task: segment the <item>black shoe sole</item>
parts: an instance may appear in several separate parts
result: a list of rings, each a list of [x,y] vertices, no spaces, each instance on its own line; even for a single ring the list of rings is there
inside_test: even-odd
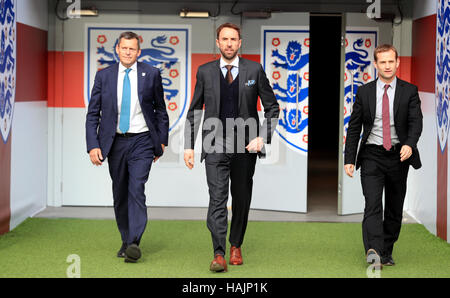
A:
[[[133,245],[128,246],[125,252],[125,262],[132,263],[136,263],[139,258],[141,258],[141,251],[139,247],[135,244],[131,244]]]
[[[395,266],[395,263],[389,261],[387,262],[382,262],[382,265],[385,266]]]
[[[385,266],[394,266],[395,264],[394,260],[393,260],[392,256],[387,256],[389,257],[383,257],[382,260],[382,265]]]
[[[135,259],[133,259],[125,257],[125,258],[124,262],[127,263],[135,263],[138,261]]]

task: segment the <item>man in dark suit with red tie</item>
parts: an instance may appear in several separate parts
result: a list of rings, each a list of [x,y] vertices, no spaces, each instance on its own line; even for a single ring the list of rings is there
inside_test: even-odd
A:
[[[92,164],[99,166],[107,158],[113,185],[113,196],[115,216],[122,240],[122,245],[118,253],[118,257],[124,257],[126,262],[136,262],[141,256],[139,245],[147,223],[147,214],[146,199],[144,191],[152,163],[162,156],[165,147],[168,143],[169,120],[165,105],[160,70],[145,63],[136,62],[141,52],[139,36],[132,32],[125,32],[120,35],[116,49],[120,62],[97,72],[88,108],[86,119],[86,134],[87,148]]]
[[[393,247],[399,236],[402,219],[404,198],[406,193],[408,169],[410,165],[415,169],[420,169],[421,163],[417,143],[422,131],[422,119],[421,104],[417,87],[396,77],[396,72],[399,65],[397,50],[392,45],[381,45],[376,48],[374,54],[374,64],[378,72],[378,79],[358,88],[348,128],[345,149],[344,168],[347,175],[353,177],[356,162],[356,169],[361,168],[361,181],[365,202],[364,217],[362,225],[364,244],[367,262],[374,264],[374,268],[381,269],[383,265],[390,266],[395,264],[392,257]],[[383,190],[385,195],[385,202],[384,215],[382,202]],[[358,146],[362,127],[363,133],[358,151]]]
[[[278,121],[279,106],[261,64],[237,56],[241,43],[240,29],[236,24],[226,23],[218,27],[216,43],[221,53],[221,59],[199,66],[197,74],[197,81],[192,101],[187,116],[185,131],[185,150],[184,159],[187,167],[191,169],[194,165],[194,144],[204,109],[204,116],[202,132],[202,151],[201,160],[205,160],[206,174],[210,197],[207,219],[207,225],[211,233],[214,253],[214,258],[210,265],[210,271],[221,272],[227,271],[225,257],[228,215],[227,206],[229,187],[231,188],[232,204],[232,216],[229,240],[231,245],[229,265],[243,265],[241,247],[246,229],[251,200],[254,173],[257,155],[262,155],[264,143],[270,144],[272,134]],[[264,109],[264,122],[260,126],[257,107],[259,95]]]

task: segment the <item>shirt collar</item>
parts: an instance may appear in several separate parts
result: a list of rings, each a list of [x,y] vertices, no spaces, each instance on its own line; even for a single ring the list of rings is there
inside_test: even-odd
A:
[[[220,68],[222,68],[226,66],[227,65],[231,65],[237,68],[239,67],[239,57],[237,54],[235,58],[230,64],[224,61],[222,56],[220,59]]]
[[[123,65],[123,64],[119,62],[119,72],[125,72],[125,70],[128,69],[124,66]],[[137,71],[137,61],[129,68],[132,70]]]
[[[377,87],[384,90],[384,86],[387,84],[385,83],[379,79],[377,79]],[[395,89],[397,81],[397,77],[394,77],[393,81],[390,83],[389,83],[391,90]]]

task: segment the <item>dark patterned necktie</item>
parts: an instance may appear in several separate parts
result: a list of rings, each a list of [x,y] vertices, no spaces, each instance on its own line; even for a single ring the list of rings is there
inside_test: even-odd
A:
[[[233,65],[226,65],[225,67],[227,68],[227,72],[226,77],[227,82],[230,84],[233,82],[233,78],[231,72],[232,67],[233,69]]]
[[[386,150],[390,150],[391,148],[391,137],[390,124],[389,99],[387,93],[387,91],[390,85],[386,84],[382,102],[382,116],[383,138],[383,146]]]

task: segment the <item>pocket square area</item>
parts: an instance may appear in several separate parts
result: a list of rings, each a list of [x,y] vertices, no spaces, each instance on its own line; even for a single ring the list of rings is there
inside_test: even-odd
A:
[[[247,86],[251,86],[255,84],[255,80],[249,80],[244,84]]]

